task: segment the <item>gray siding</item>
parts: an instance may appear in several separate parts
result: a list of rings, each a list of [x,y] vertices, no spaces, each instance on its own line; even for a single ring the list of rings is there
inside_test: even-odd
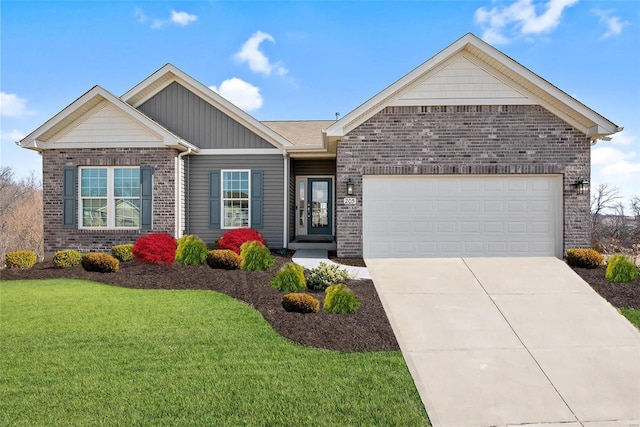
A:
[[[292,159],[293,167],[292,174],[296,176],[332,175],[330,176],[336,175],[336,158],[330,159]]]
[[[212,244],[228,230],[214,229],[209,229],[209,198],[208,194],[209,186],[209,172],[213,170],[232,169],[247,169],[264,171],[263,201],[264,207],[263,213],[264,227],[258,230],[265,238],[269,247],[273,249],[283,248],[284,222],[284,161],[282,156],[278,155],[261,156],[257,155],[197,155],[189,156],[188,183],[186,198],[188,200],[187,227],[186,233],[199,235],[206,243]]]
[[[176,82],[174,82],[137,108],[143,113],[184,139],[202,149],[258,148],[274,148],[274,146]]]

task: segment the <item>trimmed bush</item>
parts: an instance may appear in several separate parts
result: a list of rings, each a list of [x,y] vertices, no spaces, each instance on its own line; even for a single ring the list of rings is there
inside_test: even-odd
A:
[[[356,312],[359,308],[361,304],[353,292],[346,285],[341,284],[329,286],[326,290],[326,295],[323,304],[323,311],[336,314],[347,314]]]
[[[306,281],[304,275],[304,271],[303,267],[294,263],[287,263],[278,271],[276,275],[271,281],[271,286],[278,291],[293,292],[304,290],[306,287]]]
[[[238,254],[231,250],[225,249],[217,249],[208,252],[206,256],[206,261],[209,267],[216,269],[234,270],[240,268],[241,262],[241,258]]]
[[[591,249],[574,248],[567,250],[565,258],[568,265],[573,267],[588,268],[593,269],[604,265],[604,258],[598,251]]]
[[[205,243],[196,235],[185,235],[178,239],[175,257],[176,262],[185,265],[203,265],[206,259],[207,253],[207,248]]]
[[[319,311],[320,305],[319,301],[314,297],[306,293],[289,293],[282,296],[282,305],[286,312],[309,313],[316,313]]]
[[[35,252],[31,251],[14,251],[10,252],[7,252],[5,256],[5,263],[7,268],[23,269],[27,269],[33,267],[37,261],[37,257]]]
[[[133,255],[132,251],[135,244],[122,244],[120,245],[116,245],[111,248],[111,255],[117,259],[122,262],[127,262],[133,260]]]
[[[119,261],[114,257],[109,254],[105,253],[89,253],[83,255],[81,262],[82,266],[86,271],[90,271],[103,273],[116,272],[119,270]]]
[[[61,251],[56,251],[52,259],[53,264],[57,268],[67,268],[74,267],[80,265],[82,257],[82,253],[77,250],[59,250]]]
[[[252,271],[262,270],[266,270],[275,264],[275,259],[271,254],[269,249],[265,245],[258,241],[250,241],[242,244],[240,254],[242,260],[241,263],[241,269]]]
[[[637,278],[640,274],[632,259],[628,256],[623,254],[617,254],[612,256],[608,260],[607,267],[605,273],[605,277],[608,281],[615,282],[628,282]]]
[[[349,277],[348,271],[334,264],[328,264],[324,262],[320,262],[320,264],[315,268],[311,270],[307,282],[307,287],[310,289],[323,290],[330,286],[330,285],[344,283]]]
[[[138,238],[134,245],[132,252],[133,256],[137,261],[145,263],[151,263],[161,265],[169,265],[174,263],[176,250],[177,246],[176,241],[171,235],[161,233],[151,234]]]
[[[253,229],[249,228],[239,228],[227,232],[218,240],[218,249],[228,249],[232,250],[238,254],[240,254],[242,245],[246,242],[257,241],[266,246],[266,241],[260,233]]]

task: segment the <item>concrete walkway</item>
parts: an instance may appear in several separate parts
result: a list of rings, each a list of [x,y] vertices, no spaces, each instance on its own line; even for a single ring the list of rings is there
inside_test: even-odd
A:
[[[351,278],[367,279],[371,278],[366,267],[357,267],[338,264],[328,259],[328,250],[304,250],[296,250],[292,258],[292,261],[299,265],[300,265],[309,270],[318,266],[322,262],[332,265],[338,265],[349,273]]]
[[[563,262],[554,258],[451,258],[447,259],[367,259],[367,265],[433,426],[473,427],[517,425],[535,425],[571,427],[640,426],[640,333],[621,315]]]

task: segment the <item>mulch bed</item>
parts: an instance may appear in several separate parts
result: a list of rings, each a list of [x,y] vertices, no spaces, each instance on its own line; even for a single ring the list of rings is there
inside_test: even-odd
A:
[[[270,281],[280,267],[291,260],[290,254],[285,256],[276,255],[276,265],[267,271],[255,272],[238,270],[230,271],[212,269],[207,266],[184,266],[180,265],[160,266],[133,261],[120,264],[120,272],[105,274],[85,271],[80,267],[57,269],[49,262],[40,263],[28,270],[1,270],[0,275],[1,280],[27,279],[72,278],[90,280],[116,286],[140,289],[193,289],[218,291],[244,302],[259,311],[277,332],[294,342],[307,346],[347,352],[364,351],[389,351],[400,350],[372,281],[368,280],[350,281],[346,284],[354,291],[362,303],[360,310],[354,314],[338,315],[321,312],[313,314],[288,313],[281,307],[281,293],[270,287]],[[628,283],[610,283],[604,277],[604,268],[593,269],[573,268],[576,272],[602,296],[617,308],[629,308],[640,309],[640,278]],[[333,257],[334,261],[349,265],[364,266],[362,259],[340,259]],[[308,291],[321,302],[325,294],[320,291]]]
[[[601,267],[595,269],[573,268],[575,272],[579,274],[594,290],[614,306],[618,308],[625,308],[640,309],[640,277],[630,282],[622,283],[614,283],[610,282],[605,279],[605,267]]]
[[[207,266],[183,266],[178,264],[163,266],[132,261],[120,264],[120,270],[116,273],[105,273],[87,272],[79,266],[67,269],[56,269],[51,262],[40,263],[29,270],[0,270],[0,280],[70,278],[90,280],[120,287],[142,289],[193,289],[218,291],[244,302],[259,311],[277,332],[294,342],[307,346],[347,352],[366,351],[391,351],[400,350],[374,286],[372,280],[356,280],[346,283],[362,303],[360,308],[355,314],[339,315],[322,312],[311,314],[289,313],[283,309],[281,303],[282,293],[271,288],[270,281],[281,266],[291,260],[290,256],[276,256],[276,265],[268,270],[255,272],[238,270],[231,271],[212,269]],[[308,291],[322,302],[325,293],[321,291]]]

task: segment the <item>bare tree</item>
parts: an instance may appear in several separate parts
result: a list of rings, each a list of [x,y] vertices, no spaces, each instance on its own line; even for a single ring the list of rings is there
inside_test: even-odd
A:
[[[5,252],[17,250],[34,250],[41,259],[43,255],[43,217],[42,213],[43,207],[41,183],[32,171],[30,176],[17,182],[13,169],[9,167],[1,167],[0,173],[0,264],[4,264]]]
[[[612,187],[607,184],[600,184],[593,193],[591,199],[591,225],[592,235],[595,237],[599,237],[601,231],[599,228],[603,214],[607,211],[615,209],[617,203],[620,198],[619,191],[616,187]]]

